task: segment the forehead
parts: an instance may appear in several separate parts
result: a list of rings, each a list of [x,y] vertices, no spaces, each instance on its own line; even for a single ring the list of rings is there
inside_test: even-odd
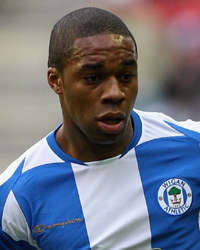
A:
[[[73,44],[73,51],[71,59],[73,62],[78,63],[97,62],[101,62],[104,63],[104,61],[113,61],[130,58],[136,61],[136,50],[135,45],[131,37],[121,36],[123,35],[111,34],[101,34],[99,35],[98,35],[76,39]]]

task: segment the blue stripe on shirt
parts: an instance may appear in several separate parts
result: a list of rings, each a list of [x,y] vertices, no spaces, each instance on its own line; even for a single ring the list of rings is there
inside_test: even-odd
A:
[[[139,169],[143,185],[147,205],[149,214],[152,237],[152,248],[160,248],[163,250],[184,250],[188,249],[193,250],[200,249],[200,235],[198,222],[198,218],[200,203],[199,196],[200,198],[200,186],[199,182],[200,170],[200,156],[198,143],[192,139],[184,136],[174,137],[156,139],[142,144],[136,147],[136,152]],[[171,178],[178,178],[186,182],[191,188],[193,197],[191,207],[184,214],[178,215],[170,215],[163,210],[159,204],[158,199],[158,192],[159,188],[164,182]]]
[[[90,245],[89,241],[84,217],[74,176],[74,174],[70,163],[67,162],[63,163],[57,163],[40,166],[27,171],[23,174],[14,187],[13,192],[26,218],[28,224],[32,232],[33,239],[38,243],[39,247],[45,250],[56,250],[54,249],[65,250],[90,249]]]

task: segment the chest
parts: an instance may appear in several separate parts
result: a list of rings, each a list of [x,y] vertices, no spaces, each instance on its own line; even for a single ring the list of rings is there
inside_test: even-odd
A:
[[[183,246],[192,241],[194,246],[197,247],[199,234],[198,216],[199,214],[199,170],[200,164],[197,152],[184,153],[184,151],[179,150],[175,153],[173,147],[164,147],[155,148],[152,146],[151,150],[147,147],[131,150],[128,154],[121,158],[103,162],[100,164],[92,164],[88,166],[83,166],[72,163],[72,174],[68,176],[68,179],[59,184],[61,193],[56,186],[52,188],[52,193],[41,202],[40,210],[35,218],[35,224],[32,231],[34,237],[42,249],[103,249],[119,250],[126,249],[132,249],[143,250],[155,248],[168,249],[184,249]],[[187,249],[193,249],[188,245]]]

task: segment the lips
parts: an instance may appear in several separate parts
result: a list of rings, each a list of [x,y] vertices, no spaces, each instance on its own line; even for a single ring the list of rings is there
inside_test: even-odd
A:
[[[125,116],[123,113],[119,112],[115,113],[110,112],[105,114],[104,114],[98,117],[97,120],[103,121],[104,120],[112,121],[117,120],[122,120],[126,117]]]
[[[117,113],[107,113],[102,115],[97,118],[97,123],[99,128],[105,132],[111,134],[115,134],[119,133],[122,129],[124,125],[125,115],[123,113],[119,113],[119,112]]]

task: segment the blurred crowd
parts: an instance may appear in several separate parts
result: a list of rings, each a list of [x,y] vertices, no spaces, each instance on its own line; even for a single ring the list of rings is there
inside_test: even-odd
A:
[[[137,0],[115,1],[110,0],[109,2],[113,9],[120,9],[121,12],[128,17],[128,21],[131,25],[135,18],[139,24],[136,33],[147,41],[145,44],[146,48],[139,46],[141,53],[145,58],[142,57],[141,67],[150,67],[150,70],[146,69],[145,74],[141,76],[142,88],[140,97],[141,101],[138,105],[146,110],[163,112],[173,117],[178,120],[184,120],[188,118],[195,120],[200,120],[200,50],[200,0]],[[144,88],[147,92],[145,98],[141,98]],[[144,54],[145,50],[149,50],[148,52]],[[148,99],[148,92],[150,96]]]
[[[49,35],[53,25],[59,18],[68,12],[78,8],[90,6],[109,9],[119,15],[125,22],[135,37],[138,45],[139,57],[139,92],[135,108],[151,111],[163,112],[178,120],[184,120],[188,118],[195,120],[200,120],[200,41],[200,0],[75,0],[58,0],[34,1],[20,0],[16,1],[10,0],[0,0],[0,27],[1,31],[0,62],[1,85],[0,98],[0,115],[1,119],[0,126],[0,134],[1,138],[0,149],[1,164],[0,171],[5,167],[26,149],[60,123],[61,115],[57,98],[48,87],[46,77]]]

